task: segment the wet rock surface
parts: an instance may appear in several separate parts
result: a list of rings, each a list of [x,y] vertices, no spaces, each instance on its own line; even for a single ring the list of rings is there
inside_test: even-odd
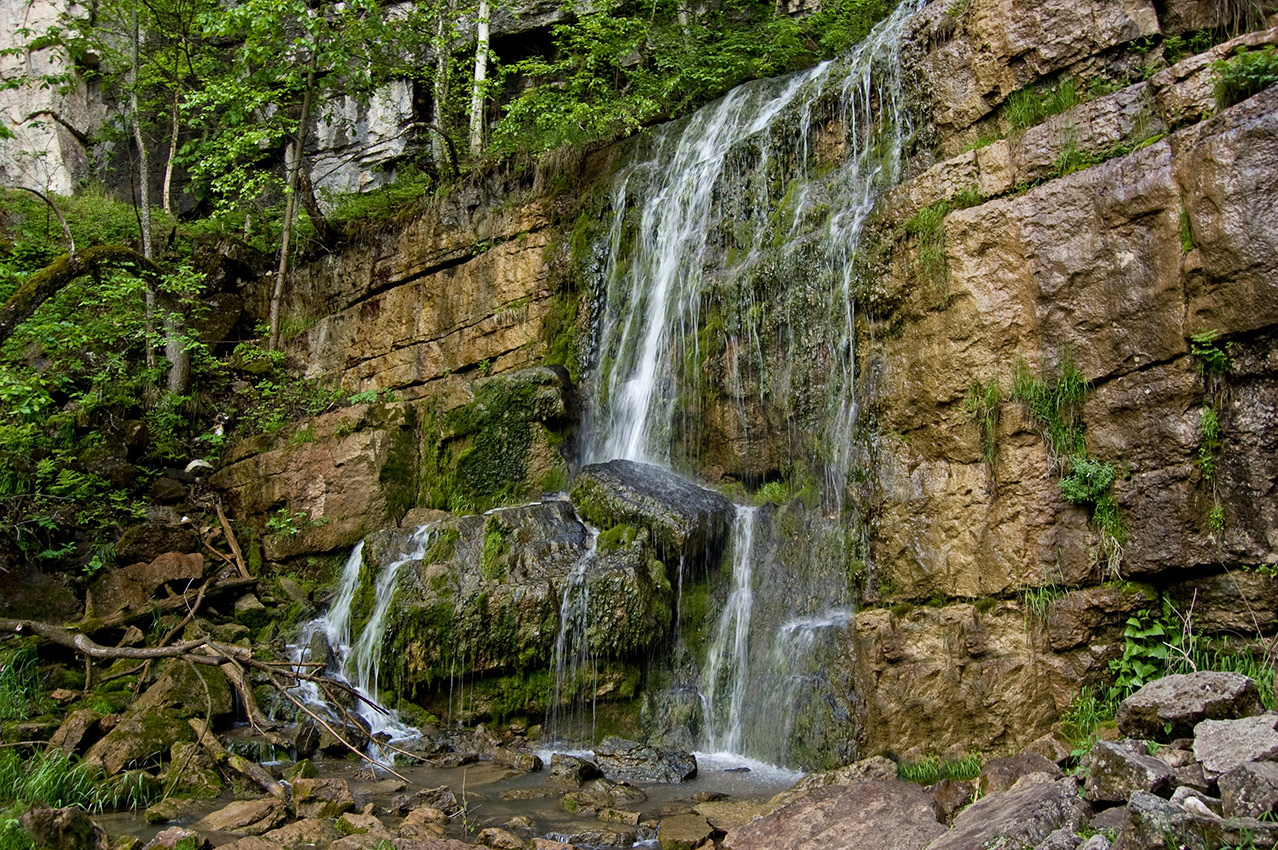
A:
[[[683,782],[697,775],[697,762],[692,754],[681,750],[663,749],[613,736],[604,740],[595,750],[595,761],[608,777],[645,782]]]

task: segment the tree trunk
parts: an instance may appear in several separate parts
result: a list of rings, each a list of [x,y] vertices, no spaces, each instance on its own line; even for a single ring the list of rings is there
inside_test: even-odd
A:
[[[445,39],[446,20],[451,12],[451,3],[440,13],[437,23],[437,28],[435,48],[436,52],[436,64],[433,85],[433,123],[438,129],[442,137],[446,131],[445,105],[448,95],[448,69],[449,53]],[[442,166],[443,153],[438,146],[440,140],[435,140],[430,147],[437,170]]]
[[[138,151],[139,207],[142,253],[147,260],[153,259],[149,189],[149,161],[146,144],[142,132],[140,111],[137,92],[140,67],[140,26],[138,13],[135,9],[132,18],[132,43],[130,77],[132,84],[130,88],[130,122],[135,143]],[[155,331],[155,287],[149,284],[145,288],[145,359],[148,369],[156,366],[152,342]]]
[[[165,168],[162,199],[163,210],[167,214],[172,215],[171,191],[175,157],[177,152],[180,125],[179,121],[180,91],[175,89],[173,95],[173,100],[171,114],[171,127],[168,156]]]
[[[288,194],[281,240],[280,260],[270,302],[270,325],[268,347],[271,351],[278,350],[280,342],[280,311],[284,282],[288,273],[293,225],[296,214],[299,180],[306,129],[312,102],[316,67],[318,59],[318,45],[312,45],[312,60],[308,70],[306,87],[293,148],[292,160],[289,164]]]
[[[488,0],[480,0],[477,15],[477,40],[473,87],[471,103],[469,145],[472,156],[478,157],[483,151],[484,132],[485,83],[487,72],[489,45],[489,24],[490,6]]]

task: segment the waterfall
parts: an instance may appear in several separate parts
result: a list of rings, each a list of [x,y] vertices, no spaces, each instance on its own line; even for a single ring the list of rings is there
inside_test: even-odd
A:
[[[372,607],[367,620],[356,636],[352,632],[352,608],[361,584],[361,574],[364,563],[364,540],[354,547],[342,571],[337,592],[328,610],[302,627],[297,644],[291,648],[293,664],[310,662],[313,642],[321,635],[331,650],[328,673],[374,703],[378,703],[378,682],[383,638],[400,571],[405,564],[422,559],[435,540],[435,525],[425,525],[413,532],[400,552],[381,565],[373,589]],[[379,711],[361,699],[351,709],[364,723],[372,740],[396,743],[413,740],[420,736],[417,730],[403,723],[393,711]],[[307,704],[323,711],[335,719],[340,719],[341,713],[328,704],[318,686],[312,682],[301,682],[297,692]]]
[[[583,522],[590,534],[589,544],[568,577],[562,594],[559,615],[559,625],[553,657],[554,683],[547,724],[550,740],[559,744],[593,740],[593,715],[596,672],[589,647],[588,630],[589,597],[588,570],[598,559],[597,546],[598,530]],[[589,730],[583,717],[586,708],[584,694],[588,694],[591,712]]]
[[[608,203],[611,216],[596,247],[594,390],[586,424],[585,459],[594,463],[619,458],[655,463],[676,470],[698,470],[710,423],[727,409],[743,439],[728,451],[748,471],[751,439],[766,437],[775,448],[772,469],[814,465],[822,484],[823,516],[838,566],[803,576],[784,574],[785,545],[754,508],[737,508],[729,589],[700,669],[704,747],[784,763],[797,760],[791,745],[803,736],[809,750],[822,733],[795,728],[792,705],[799,701],[827,719],[840,712],[825,692],[830,674],[822,658],[850,625],[848,541],[861,533],[843,512],[855,468],[858,408],[855,353],[858,254],[873,205],[902,176],[905,146],[914,133],[901,78],[900,46],[908,22],[926,0],[907,0],[847,56],[792,75],[743,85],[682,121],[672,122],[641,139],[616,177]]]
[[[829,366],[824,397],[810,418],[829,455],[827,476],[836,497],[849,470],[851,435],[855,421],[853,260],[873,203],[901,177],[903,147],[914,129],[904,106],[899,53],[901,35],[921,0],[907,0],[848,56],[787,77],[746,83],[686,119],[660,128],[616,177],[598,287],[604,298],[597,320],[597,373],[587,452],[590,462],[621,458],[695,469],[693,451],[674,444],[697,430],[705,411],[697,403],[698,377],[694,374],[709,341],[731,352],[728,381],[753,381],[756,394],[766,393],[798,408],[807,402],[789,374],[761,374],[762,340],[786,323],[792,344],[805,332],[815,334],[807,344],[786,346],[795,353],[812,347]],[[833,335],[827,338],[784,315],[745,291],[713,341],[701,315],[708,296],[744,279],[757,279],[789,264],[800,267],[790,285],[820,303],[824,316],[806,316],[806,325],[828,325]],[[838,130],[845,152],[827,168],[815,139]]]
[[[704,666],[702,697],[706,747],[713,752],[739,753],[742,745],[742,711],[749,682],[749,644],[751,615],[753,606],[753,536],[757,508],[737,508],[734,524],[732,579],[732,591],[724,608]],[[721,685],[726,685],[726,705],[722,704]]]

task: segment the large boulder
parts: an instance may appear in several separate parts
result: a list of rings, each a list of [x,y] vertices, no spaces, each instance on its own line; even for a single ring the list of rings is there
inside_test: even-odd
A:
[[[1184,807],[1146,792],[1135,792],[1127,805],[1128,822],[1122,829],[1116,842],[1125,850],[1168,850],[1173,846],[1181,850],[1215,850],[1222,847],[1271,847],[1278,843],[1278,824],[1247,817],[1222,818],[1209,814],[1194,814],[1186,811]]]
[[[695,757],[686,751],[675,749],[663,749],[610,735],[595,749],[595,761],[609,777],[645,782],[661,782],[670,783],[683,782],[696,776],[698,767]]]
[[[626,460],[614,460],[585,467],[577,474],[571,493],[572,502],[585,519],[600,528],[606,529],[624,524],[648,529],[662,559],[682,558],[689,563],[714,557],[723,542],[734,513],[733,504],[722,495],[693,484],[660,467]]]
[[[1221,775],[1218,781],[1225,817],[1262,817],[1278,811],[1278,762],[1259,762],[1240,765]]]
[[[105,850],[110,846],[105,831],[81,809],[76,807],[60,808],[34,808],[24,813],[20,819],[20,824],[34,839],[36,846],[56,850]]]
[[[1244,675],[1235,673],[1202,671],[1186,674],[1170,675],[1147,684],[1121,702],[1116,715],[1119,730],[1128,737],[1165,741],[1191,736],[1194,727],[1203,720],[1233,719],[1257,715],[1263,712],[1256,683]]]
[[[107,617],[125,608],[134,609],[144,608],[162,585],[172,583],[180,589],[191,582],[199,580],[203,574],[204,558],[200,553],[163,552],[147,562],[137,562],[108,572],[93,583],[88,592],[88,605],[93,616]],[[187,529],[176,529],[180,532],[187,533]]]
[[[1090,801],[1125,802],[1135,790],[1156,793],[1166,788],[1173,778],[1173,769],[1160,760],[1140,751],[1144,749],[1144,742],[1117,742],[1098,741],[1091,751],[1088,776],[1085,785],[1085,796]]]
[[[723,843],[726,850],[919,850],[947,832],[937,818],[931,794],[919,786],[897,781],[867,781],[848,786],[833,786],[814,789],[800,799],[763,818],[757,819],[728,832]]]
[[[1268,713],[1258,716],[1234,720],[1204,720],[1194,728],[1194,755],[1201,764],[1208,779],[1213,779],[1246,762],[1278,760],[1278,715]]]
[[[1023,777],[1009,790],[984,797],[967,808],[956,817],[949,832],[929,846],[929,850],[978,850],[1001,843],[1005,846],[1035,846],[1063,826],[1075,831],[1086,823],[1087,807],[1079,798],[1077,781],[1071,777],[1054,781],[1048,774],[1036,773]]]
[[[288,813],[283,803],[273,798],[235,801],[220,809],[207,815],[194,825],[196,829],[207,832],[219,832],[245,836],[254,836],[261,835],[282,826],[288,818]]]

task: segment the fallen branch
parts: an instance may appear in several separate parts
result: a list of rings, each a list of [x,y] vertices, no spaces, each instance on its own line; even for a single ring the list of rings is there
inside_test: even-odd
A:
[[[287,802],[292,802],[287,787],[274,780],[264,768],[251,761],[226,750],[213,734],[209,732],[206,724],[201,719],[192,718],[187,721],[197,735],[197,742],[206,750],[216,763],[226,765],[248,778],[272,796]]]
[[[217,515],[225,536],[234,556],[236,565],[242,577],[246,579],[251,577],[241,549],[224,511],[220,499],[215,504]]]

